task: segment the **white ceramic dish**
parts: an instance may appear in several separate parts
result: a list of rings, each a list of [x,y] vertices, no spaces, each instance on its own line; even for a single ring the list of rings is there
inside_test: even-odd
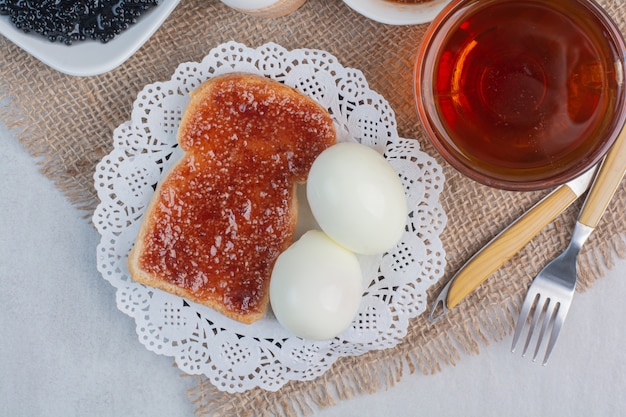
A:
[[[361,14],[377,22],[394,25],[409,25],[426,23],[432,21],[437,14],[451,1],[449,0],[428,0],[422,3],[410,4],[403,4],[389,0],[343,0],[346,5]]]
[[[0,16],[0,33],[21,48],[52,68],[67,74],[77,76],[91,76],[105,73],[119,66],[131,56],[152,36],[174,9],[180,0],[162,0],[159,5],[144,13],[135,24],[107,43],[89,40],[75,43],[69,46],[57,42],[53,43],[38,35],[25,33],[15,28],[6,16]]]

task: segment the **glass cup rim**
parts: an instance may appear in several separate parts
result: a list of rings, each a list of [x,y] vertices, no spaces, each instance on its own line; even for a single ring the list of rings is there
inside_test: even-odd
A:
[[[523,181],[514,181],[496,177],[478,171],[458,158],[444,146],[439,135],[449,136],[439,131],[433,124],[432,118],[437,118],[424,102],[426,98],[432,99],[432,95],[424,95],[425,78],[422,74],[423,69],[429,55],[432,51],[433,43],[438,33],[445,24],[454,26],[455,13],[461,9],[476,5],[483,7],[487,4],[510,1],[512,0],[452,0],[435,18],[426,30],[416,56],[414,68],[414,99],[420,121],[430,142],[445,160],[463,175],[479,183],[495,188],[514,191],[529,191],[545,189],[562,184],[579,176],[598,163],[608,151],[617,138],[626,123],[626,84],[624,71],[626,70],[626,42],[615,22],[601,6],[593,0],[570,0],[574,5],[583,7],[590,13],[596,16],[597,20],[608,32],[607,41],[611,43],[618,55],[621,68],[621,79],[619,85],[618,99],[612,107],[613,113],[611,123],[604,140],[593,151],[589,156],[575,166],[564,171],[553,175],[538,179]],[[454,143],[453,139],[449,138],[447,143]],[[539,0],[526,0],[535,2]]]

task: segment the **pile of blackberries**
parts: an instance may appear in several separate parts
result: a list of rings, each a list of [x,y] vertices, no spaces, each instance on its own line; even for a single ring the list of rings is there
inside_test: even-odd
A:
[[[54,42],[58,41],[70,45],[74,41],[81,41],[87,39],[99,40],[105,44],[132,24],[136,22],[141,13],[157,5],[159,0],[0,0],[0,15],[8,15],[13,25],[27,33],[32,32],[43,36]]]

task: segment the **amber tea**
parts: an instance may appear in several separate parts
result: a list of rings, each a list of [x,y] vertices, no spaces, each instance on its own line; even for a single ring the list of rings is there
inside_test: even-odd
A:
[[[539,180],[577,167],[589,157],[599,157],[608,132],[616,129],[615,106],[623,101],[623,62],[619,45],[608,41],[607,31],[591,8],[581,12],[580,1],[564,0],[485,0],[456,11],[463,16],[455,23],[445,21],[433,43],[440,42],[436,56],[422,64],[432,66],[416,76],[429,78],[420,80],[422,100],[429,100],[438,116],[429,120],[450,139],[443,145],[445,153],[455,153],[462,163],[503,181],[524,182]],[[422,87],[430,82],[430,89]]]

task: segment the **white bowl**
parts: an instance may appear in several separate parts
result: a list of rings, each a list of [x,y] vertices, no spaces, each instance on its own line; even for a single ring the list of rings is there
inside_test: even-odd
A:
[[[427,0],[421,3],[407,4],[396,2],[392,0],[343,0],[349,7],[361,14],[377,22],[394,25],[409,25],[425,23],[432,21],[437,14],[451,1],[449,0]]]
[[[70,46],[57,42],[51,42],[44,37],[34,34],[26,33],[15,28],[7,16],[0,16],[0,33],[21,48],[52,68],[67,74],[77,76],[91,76],[107,72],[119,66],[131,56],[145,43],[167,18],[179,2],[179,0],[161,0],[159,5],[141,15],[137,22],[110,41],[105,43],[94,40],[77,41]]]

